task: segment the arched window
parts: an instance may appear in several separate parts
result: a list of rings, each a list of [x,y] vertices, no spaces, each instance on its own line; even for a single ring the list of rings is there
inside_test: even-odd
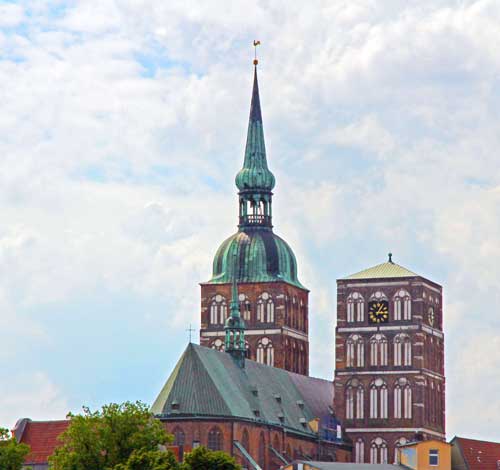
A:
[[[208,449],[215,451],[218,451],[223,449],[223,438],[221,430],[217,427],[214,427],[209,431],[208,436]]]
[[[411,366],[412,362],[412,349],[411,340],[409,336],[405,334],[398,334],[394,339],[394,366]]]
[[[247,430],[248,429],[244,429],[241,442],[243,446],[246,450],[249,454],[250,452],[250,443],[249,434]]]
[[[375,334],[370,341],[370,348],[371,366],[388,366],[388,344],[387,339],[384,335],[380,334]]]
[[[263,432],[261,432],[259,440],[259,444],[258,461],[259,465],[262,469],[266,467],[266,448],[265,437]]]
[[[387,464],[388,460],[387,444],[385,440],[380,437],[378,437],[373,440],[371,444],[370,455],[370,463],[375,464]]]
[[[362,295],[358,292],[354,292],[348,295],[347,302],[347,322],[364,322],[364,299]]]
[[[271,366],[274,366],[274,350],[273,345],[270,339],[266,337],[264,337],[258,340],[257,347],[257,353],[256,358],[257,362]]]
[[[225,297],[217,293],[211,300],[210,307],[210,323],[214,325],[220,324],[224,324],[227,317],[227,305]]]
[[[259,297],[257,303],[257,322],[274,323],[274,302],[271,296],[267,292],[263,292]]]
[[[249,343],[245,339],[245,357],[249,359],[251,358],[251,351]]]
[[[175,427],[172,433],[174,437],[174,442],[172,443],[176,446],[183,446],[185,442],[185,434],[181,427]]]
[[[211,348],[220,351],[224,351],[224,342],[220,339],[218,338],[211,343]]]
[[[411,320],[411,299],[410,295],[406,290],[402,289],[396,293],[393,299],[394,313],[394,320]]]
[[[251,304],[249,298],[244,294],[240,293],[239,296],[239,300],[240,312],[242,316],[245,321],[250,321],[251,319]]]
[[[378,378],[371,382],[370,389],[370,418],[377,419],[375,418],[380,418],[384,419],[388,417],[388,392],[386,383],[380,378]]]
[[[346,396],[345,400],[346,406],[346,419],[353,419],[354,417],[354,391],[352,386],[348,385],[346,388]]]
[[[364,417],[364,390],[363,385],[359,384],[356,390],[356,418],[359,419],[363,419]]]
[[[364,463],[365,459],[364,458],[364,440],[360,438],[359,437],[356,441],[355,446],[355,462],[358,463]]]
[[[400,378],[395,382],[394,391],[394,417],[397,418],[412,419],[412,390],[410,384],[406,378]]]
[[[347,384],[346,389],[346,396],[345,400],[346,406],[346,419],[363,419],[364,415],[364,389],[362,383],[360,383],[358,379],[354,378]]]
[[[407,384],[404,388],[403,392],[404,404],[404,413],[403,415],[405,419],[411,419],[412,417],[412,409],[413,405],[412,400],[412,390],[410,384]]]
[[[354,334],[349,337],[346,343],[346,359],[347,367],[364,367],[364,342],[362,337],[358,335]]]

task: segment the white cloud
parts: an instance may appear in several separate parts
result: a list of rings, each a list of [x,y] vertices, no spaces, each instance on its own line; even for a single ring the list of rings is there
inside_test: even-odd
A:
[[[11,3],[5,3],[0,5],[0,27],[5,28],[10,28],[18,26],[22,22],[24,18],[24,11],[22,6]]]
[[[275,226],[297,253],[302,281],[311,289],[312,372],[333,376],[333,327],[335,278],[381,261],[390,248],[399,262],[440,281],[445,285],[448,371],[458,378],[462,346],[473,347],[468,331],[484,341],[486,324],[494,346],[500,330],[490,306],[499,302],[499,192],[498,57],[500,7],[496,0],[466,1],[368,1],[280,2],[248,8],[248,2],[206,2],[195,7],[185,2],[106,2],[47,3],[34,1],[0,6],[1,45],[0,194],[3,224],[0,233],[0,302],[3,307],[0,362],[20,351],[25,340],[34,343],[44,355],[63,333],[46,312],[56,305],[78,306],[88,295],[105,292],[124,298],[132,292],[138,299],[166,299],[177,307],[164,315],[170,339],[199,317],[198,282],[207,280],[216,246],[236,229],[236,206],[233,179],[242,158],[251,78],[251,40],[261,39],[259,75],[270,166],[276,174]],[[455,407],[449,425],[450,433],[467,434],[475,402],[464,394],[500,367],[495,361],[464,376],[464,388],[450,377],[447,397]],[[0,422],[36,412],[36,402],[10,388],[3,397],[10,402],[8,415],[0,405]],[[54,398],[55,406],[39,405],[55,417],[62,417],[65,399]],[[487,419],[481,416],[474,425],[484,436],[495,437]],[[484,391],[484,400],[498,408],[497,385]],[[494,350],[486,346],[475,353],[475,360],[490,360]],[[99,310],[88,315],[92,323],[107,314]],[[36,378],[41,370],[33,365],[26,373]]]
[[[2,411],[2,424],[11,425],[11,430],[17,420],[26,417],[36,420],[40,420],[51,419],[55,416],[62,420],[70,410],[67,401],[59,389],[43,371],[36,371],[32,373],[20,373],[6,377],[2,377],[0,384],[0,389],[2,392],[0,395],[0,408]],[[19,415],[21,409],[23,414]]]

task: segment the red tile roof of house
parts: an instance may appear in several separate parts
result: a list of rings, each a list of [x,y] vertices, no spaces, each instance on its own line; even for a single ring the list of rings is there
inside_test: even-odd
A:
[[[25,464],[40,464],[47,463],[49,457],[60,443],[57,438],[62,432],[66,430],[70,422],[69,420],[51,421],[42,421],[20,420],[16,426],[14,433],[19,441],[30,446],[31,450],[30,454],[25,458]]]
[[[471,439],[455,437],[451,443],[458,443],[469,470],[498,470],[498,461],[500,461],[500,443],[491,442]]]

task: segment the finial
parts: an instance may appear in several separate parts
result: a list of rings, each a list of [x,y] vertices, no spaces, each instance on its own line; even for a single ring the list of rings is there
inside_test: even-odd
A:
[[[258,64],[257,53],[257,46],[261,44],[260,40],[255,40],[253,41],[254,51],[254,59],[253,64],[256,66]]]
[[[389,263],[393,263],[392,258],[393,254],[392,253],[388,253],[388,261]]]

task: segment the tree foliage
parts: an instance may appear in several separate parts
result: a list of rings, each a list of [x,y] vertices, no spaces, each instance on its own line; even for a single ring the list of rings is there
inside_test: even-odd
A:
[[[199,447],[185,455],[185,461],[181,468],[184,470],[241,470],[241,467],[237,464],[235,459],[226,453],[221,451],[211,451],[204,447]]]
[[[18,443],[15,437],[11,437],[9,431],[6,429],[0,428],[0,469],[5,470],[21,470],[25,458],[30,451],[30,447],[26,444]]]
[[[162,424],[152,416],[146,405],[140,402],[127,402],[122,404],[111,404],[103,406],[100,411],[92,411],[87,408],[83,408],[83,414],[77,415],[70,415],[71,423],[65,432],[59,437],[61,444],[49,459],[50,468],[54,470],[139,470],[168,470],[176,468],[175,459],[171,453],[160,449],[160,447],[170,443],[172,439],[166,432]]]

